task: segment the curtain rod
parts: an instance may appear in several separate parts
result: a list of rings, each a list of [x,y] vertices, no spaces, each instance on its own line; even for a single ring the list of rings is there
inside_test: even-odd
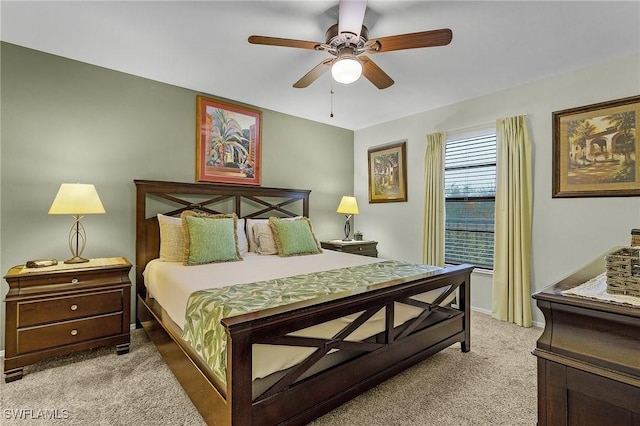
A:
[[[473,125],[462,127],[454,129],[443,130],[437,129],[440,133],[440,131],[448,133],[457,133],[468,132],[485,128],[492,126],[495,126],[496,121],[502,119],[509,117],[502,117],[495,120]],[[517,114],[510,117],[517,116],[523,116],[527,118],[528,114]]]

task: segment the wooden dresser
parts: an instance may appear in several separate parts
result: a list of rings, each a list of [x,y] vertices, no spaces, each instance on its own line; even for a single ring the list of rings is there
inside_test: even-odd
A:
[[[10,289],[5,298],[6,308],[5,353],[4,370],[6,383],[23,377],[23,367],[49,357],[67,354],[82,350],[104,346],[116,345],[116,354],[129,352],[130,334],[130,287],[129,272],[132,265],[124,258],[91,259],[88,263],[68,265],[60,262],[57,266],[34,269],[22,265],[11,268],[5,277]]]
[[[533,296],[545,318],[545,328],[533,352],[538,358],[538,426],[582,425],[640,425],[640,307],[619,304],[573,296],[563,295],[561,291],[573,288],[606,271],[604,254],[575,273]]]

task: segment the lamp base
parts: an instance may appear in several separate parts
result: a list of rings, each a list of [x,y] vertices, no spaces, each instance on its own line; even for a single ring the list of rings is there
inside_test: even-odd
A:
[[[350,219],[352,215],[345,215],[346,219],[344,228],[345,238],[344,237],[343,241],[351,241],[350,237],[349,239],[350,233],[350,223],[349,219]]]
[[[89,262],[89,259],[86,259],[79,256],[75,256],[63,262],[66,264],[71,264],[84,263]]]
[[[89,259],[82,258],[81,255],[84,250],[86,242],[86,236],[84,227],[80,221],[82,217],[81,215],[74,215],[74,223],[69,234],[69,247],[73,257],[63,262],[66,264],[73,264],[89,262]]]

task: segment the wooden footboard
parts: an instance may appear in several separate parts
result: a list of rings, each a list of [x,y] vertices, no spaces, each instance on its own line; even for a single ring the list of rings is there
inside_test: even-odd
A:
[[[470,350],[469,317],[468,307],[471,266],[465,265],[449,268],[409,280],[400,280],[380,285],[357,294],[332,296],[268,311],[229,318],[222,320],[229,337],[228,392],[227,402],[233,425],[305,424],[405,369],[459,341],[464,352]],[[251,345],[255,343],[301,345],[315,347],[315,352],[267,391],[256,399],[251,400]],[[449,293],[459,288],[459,309],[439,306],[438,300],[423,306],[423,314],[397,328],[393,328],[394,302],[408,303],[414,306],[421,304],[409,297],[444,286]],[[291,332],[362,311],[362,315],[332,339],[314,339],[294,338],[286,335]],[[386,328],[375,342],[352,342],[343,340],[356,327],[380,309],[386,310]],[[336,349],[357,352],[359,356],[300,381],[296,381],[305,371],[329,352]]]
[[[180,337],[178,329],[150,302],[139,299],[138,310],[141,323],[207,423],[218,425],[252,425],[305,424],[409,367],[459,341],[463,352],[470,350],[469,297],[471,268],[468,264],[448,268],[408,280],[398,280],[350,295],[339,294],[268,310],[224,319],[223,323],[228,334],[227,357],[227,386],[216,381],[212,373],[204,363]],[[317,350],[308,359],[292,369],[276,384],[256,398],[252,398],[252,345],[257,343],[313,346]],[[424,306],[423,314],[399,327],[393,328],[394,302],[410,303],[414,306],[421,304],[410,297],[437,288],[446,288],[449,293],[458,290],[458,309],[439,306],[437,302]],[[333,339],[309,339],[286,336],[290,332],[360,312],[361,316]],[[345,341],[344,337],[356,326],[363,323],[370,314],[382,309],[386,312],[386,329],[372,341],[360,342]],[[342,363],[300,380],[305,371],[332,350],[353,351],[356,356]]]
[[[225,185],[197,184],[151,181],[136,181],[137,192],[136,249],[137,323],[144,328],[206,422],[213,425],[243,425],[305,424],[420,361],[459,341],[463,352],[470,351],[470,275],[473,267],[469,265],[453,266],[405,279],[400,279],[284,306],[223,319],[222,323],[227,334],[227,383],[217,380],[206,364],[182,338],[180,329],[146,293],[142,272],[148,261],[158,257],[159,239],[155,213],[147,210],[148,199],[168,201],[179,205],[161,213],[179,215],[182,210],[194,209],[219,212],[212,204],[231,200],[232,210],[242,217],[257,217],[274,212],[285,216],[308,215],[308,190],[236,187]],[[252,380],[252,348],[254,344],[301,346],[313,349],[313,353],[306,359],[283,373],[258,393]],[[330,338],[293,337],[290,333],[346,316],[356,317],[339,332]],[[363,341],[349,341],[348,336],[381,309],[385,314],[385,326],[382,332]],[[420,308],[422,313],[401,325],[393,327],[397,303]],[[430,303],[418,301],[414,296],[436,289],[443,289],[442,295]],[[318,364],[334,353],[350,353],[340,362],[317,368]],[[443,301],[453,293],[457,294],[457,306],[441,306]],[[248,201],[252,210],[247,214],[241,214],[240,209]],[[188,200],[189,196],[204,197],[204,201]],[[297,213],[291,206],[303,202]],[[276,201],[264,201],[270,197]]]

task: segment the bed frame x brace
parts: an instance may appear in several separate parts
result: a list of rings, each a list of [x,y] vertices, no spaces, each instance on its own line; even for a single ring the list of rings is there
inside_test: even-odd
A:
[[[408,323],[398,336],[394,336],[394,303],[380,307],[371,308],[363,312],[352,322],[332,337],[328,339],[286,335],[263,339],[253,342],[257,344],[282,345],[301,347],[312,347],[317,349],[304,360],[293,368],[272,386],[255,399],[255,401],[267,398],[287,388],[292,384],[309,369],[333,350],[341,350],[359,352],[371,352],[408,336],[434,312],[439,306],[458,286],[451,285],[437,298],[431,303],[422,302],[411,298],[407,298],[397,302],[417,307],[423,309],[422,313]],[[386,343],[380,343],[360,341],[350,341],[344,340],[384,307],[386,311]]]

